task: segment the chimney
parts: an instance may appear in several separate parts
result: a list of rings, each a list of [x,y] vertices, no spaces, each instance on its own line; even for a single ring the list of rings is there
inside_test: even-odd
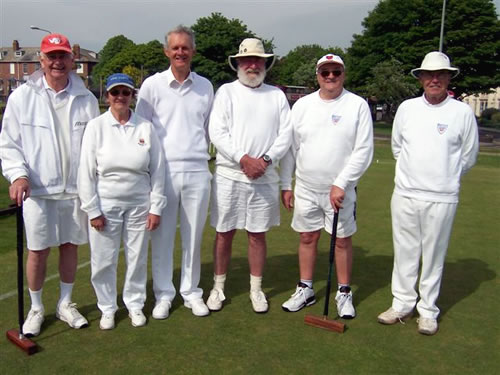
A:
[[[76,59],[80,59],[80,48],[79,44],[74,44],[73,46],[73,50],[74,58]]]
[[[20,46],[19,48],[19,44],[18,40],[13,40],[12,47],[13,47],[13,51],[15,51],[19,50]]]

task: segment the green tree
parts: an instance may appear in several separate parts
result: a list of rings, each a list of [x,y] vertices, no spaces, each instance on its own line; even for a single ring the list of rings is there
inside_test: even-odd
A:
[[[103,72],[103,71],[110,60],[111,60],[119,53],[123,50],[131,47],[135,46],[134,42],[122,35],[118,35],[109,39],[99,53],[99,63],[93,68],[92,72],[93,82],[98,85],[101,79],[105,79],[107,75]]]
[[[316,63],[318,59],[328,53],[333,53],[343,57],[345,53],[343,50],[337,47],[331,47],[325,48],[317,44],[313,44],[309,45],[302,45],[295,48],[277,62],[273,73],[276,83],[283,85],[306,85],[299,82],[307,83],[308,82],[313,84],[309,87],[315,87],[316,85],[314,64],[309,73],[306,71],[312,62]]]
[[[194,56],[192,66],[193,70],[210,80],[216,87],[235,79],[235,74],[228,65],[228,56],[237,54],[239,45],[243,39],[253,37],[260,38],[252,32],[238,19],[229,19],[225,17],[220,13],[212,13],[209,17],[200,17],[192,27],[196,37],[196,55]],[[274,47],[271,41],[264,40],[260,37],[263,41],[267,53],[271,53]]]
[[[136,66],[127,65],[122,69],[122,73],[124,73],[130,76],[134,81],[135,87],[139,87],[142,83],[142,79],[141,70],[135,67]]]
[[[399,61],[404,72],[408,73],[411,69],[419,66],[425,54],[431,51],[438,50],[441,20],[442,1],[430,0],[381,0],[375,8],[363,21],[364,31],[359,35],[355,35],[352,45],[348,50],[348,85],[361,92],[366,92],[367,87],[373,78],[373,67],[382,62],[393,58]],[[447,0],[443,52],[450,56],[453,64],[461,69],[461,74],[452,81],[451,87],[457,96],[464,92],[471,93],[488,91],[492,87],[500,86],[500,63],[499,58],[500,36],[500,23],[492,0]]]
[[[366,87],[366,92],[369,97],[375,97],[377,101],[387,104],[388,107],[387,114],[394,115],[397,108],[402,101],[416,94],[418,90],[415,79],[405,74],[401,63],[394,59],[390,60],[381,62],[371,69],[371,73],[373,78]]]
[[[157,72],[162,71],[168,68],[168,60],[164,54],[163,50],[163,46],[159,41],[155,40],[144,44],[134,45],[130,45],[120,51],[102,65],[99,70],[99,74],[104,79],[109,75],[114,73],[123,71],[124,68],[128,66],[136,68],[140,71],[140,80],[143,80],[147,77]]]

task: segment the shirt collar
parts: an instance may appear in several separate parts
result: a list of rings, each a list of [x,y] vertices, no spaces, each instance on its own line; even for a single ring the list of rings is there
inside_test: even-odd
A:
[[[123,125],[118,122],[115,118],[111,112],[111,111],[108,107],[108,111],[106,112],[108,119],[108,123],[112,126],[136,126],[137,124],[137,117],[135,113],[132,109],[130,109],[131,113],[131,115],[129,119],[126,124]]]
[[[55,90],[50,87],[46,79],[45,75],[43,75],[42,78],[43,85],[46,90],[51,90],[55,94],[59,94],[63,92],[69,92],[69,90],[71,86],[71,81],[68,77],[68,82],[64,89],[56,93]]]
[[[194,81],[194,77],[193,72],[190,71],[188,76],[186,78],[183,83],[178,82],[172,72],[171,68],[170,66],[166,72],[166,76],[169,86],[174,87],[180,87],[184,85],[189,82],[191,85]]]

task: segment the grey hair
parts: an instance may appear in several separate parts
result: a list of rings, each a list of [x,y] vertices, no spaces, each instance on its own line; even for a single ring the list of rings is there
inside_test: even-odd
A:
[[[195,49],[196,48],[194,31],[190,28],[186,26],[182,25],[178,25],[173,29],[168,32],[165,36],[165,41],[164,48],[168,50],[168,40],[171,34],[180,34],[182,33],[186,34],[190,37],[192,44],[193,49]]]

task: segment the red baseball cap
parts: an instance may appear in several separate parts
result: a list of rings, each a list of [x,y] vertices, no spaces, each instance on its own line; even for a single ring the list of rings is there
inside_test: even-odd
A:
[[[46,36],[42,39],[40,50],[44,53],[48,53],[54,51],[63,51],[68,53],[72,53],[72,51],[69,40],[65,36],[61,34],[54,33]]]

